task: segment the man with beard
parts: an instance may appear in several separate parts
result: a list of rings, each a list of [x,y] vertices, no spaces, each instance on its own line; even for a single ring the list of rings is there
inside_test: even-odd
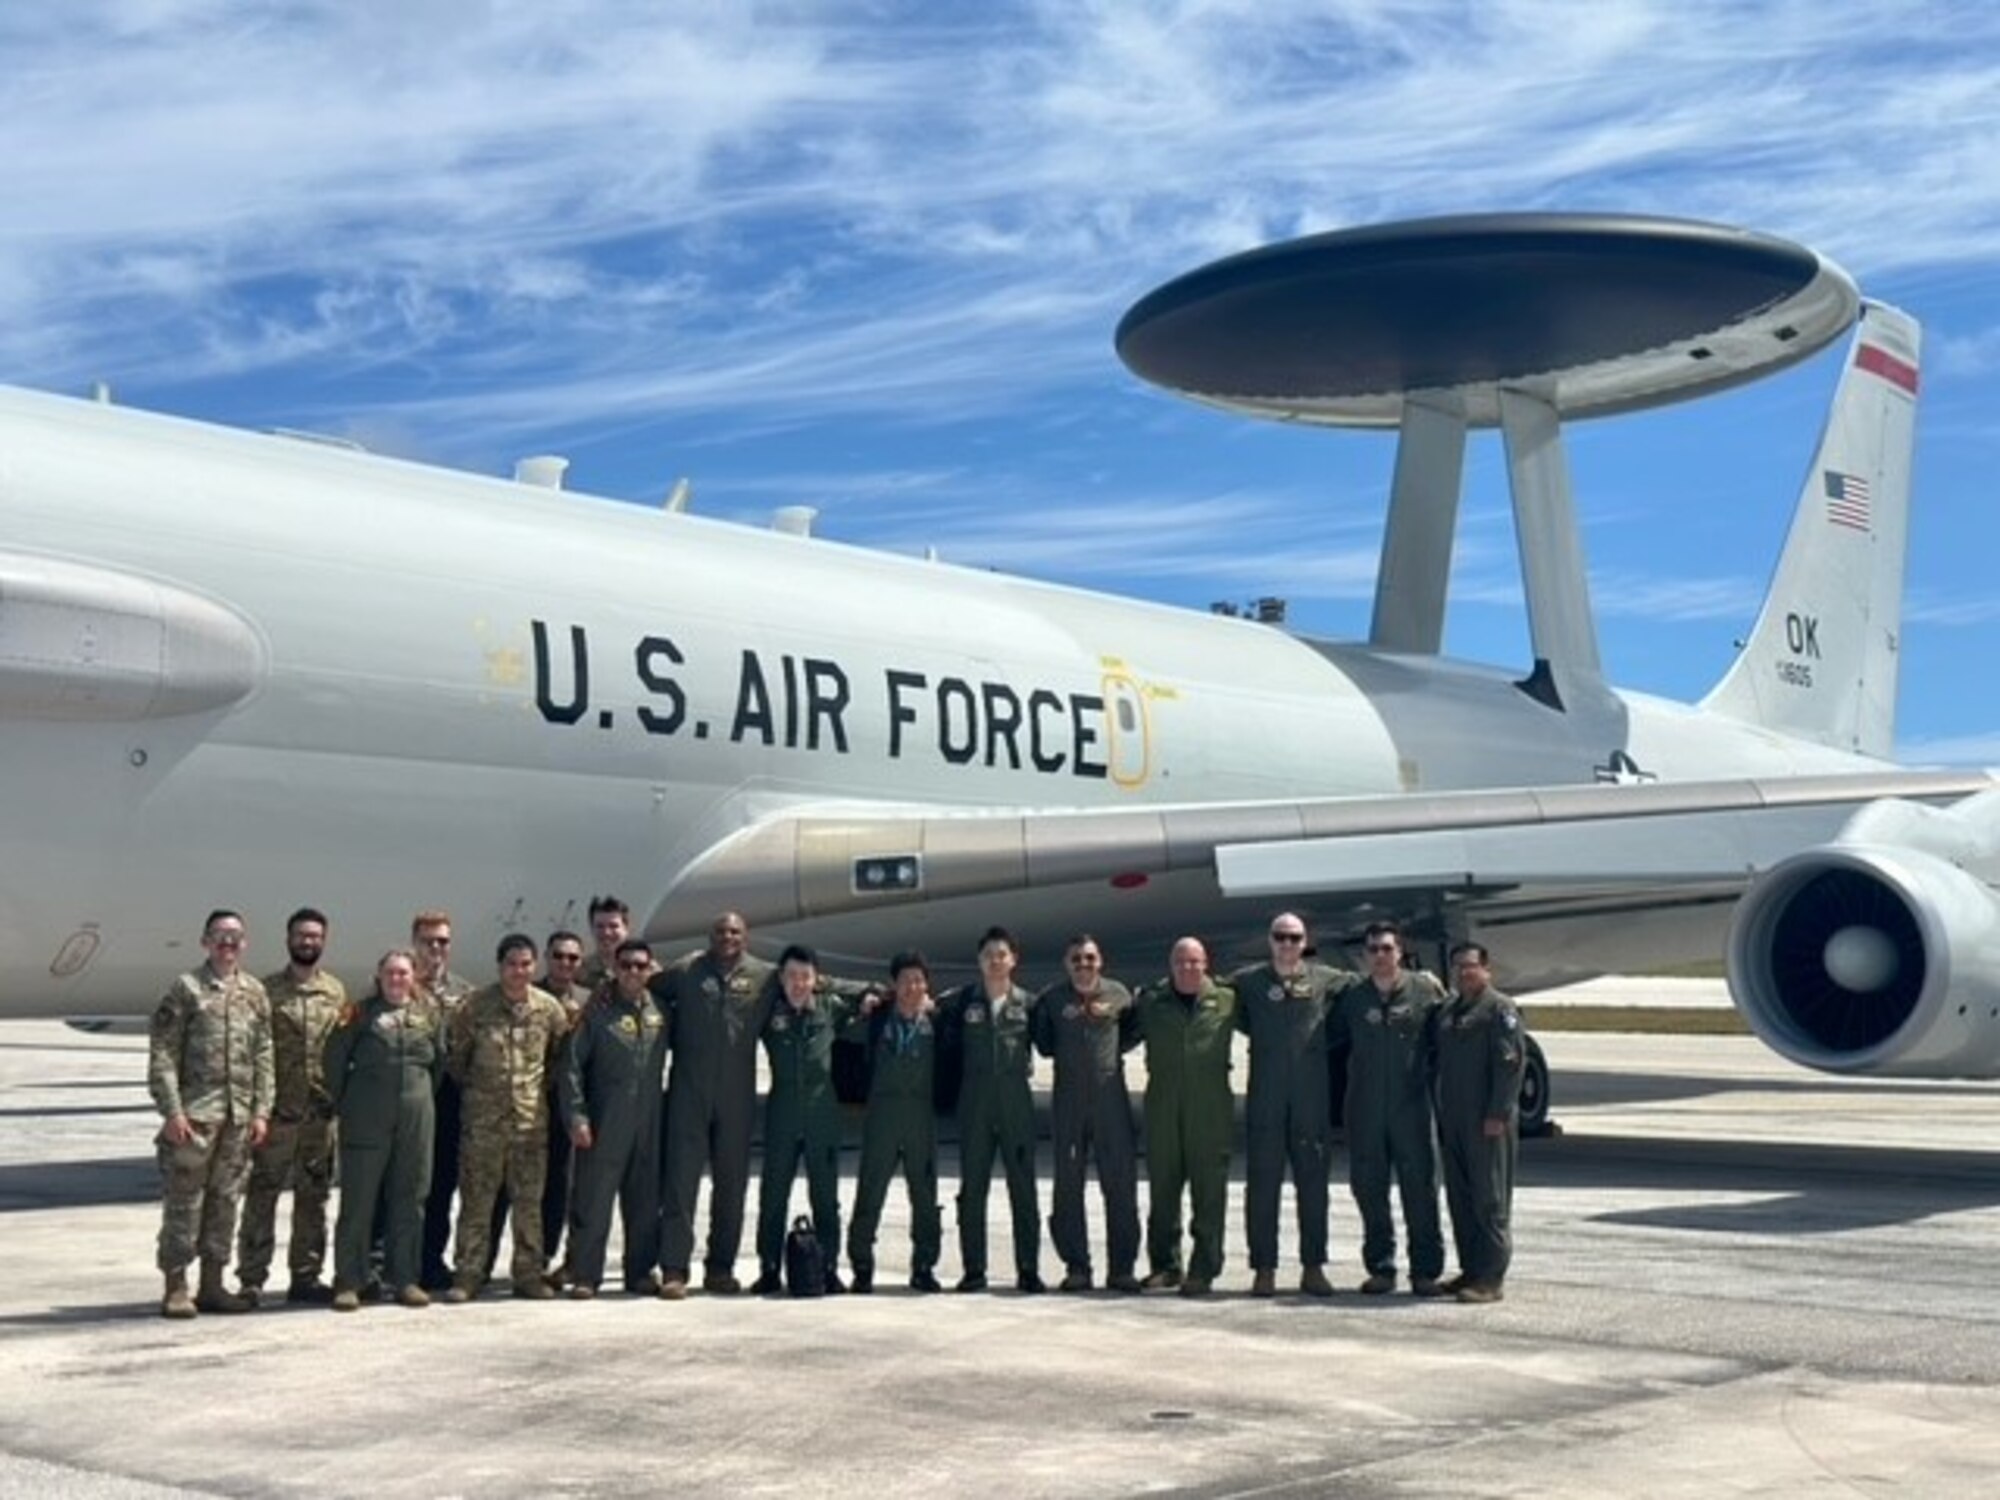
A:
[[[287,1256],[290,1278],[287,1302],[327,1304],[333,1292],[320,1280],[327,1248],[327,1215],[336,1146],[332,1104],[323,1069],[324,1042],[348,1003],[342,981],[320,967],[329,927],[325,915],[307,906],[289,916],[286,931],[289,964],[262,980],[269,1002],[275,1073],[275,1100],[268,1136],[253,1154],[238,1238],[237,1269],[242,1294],[254,1301],[261,1296],[274,1256],[277,1199],[289,1184],[293,1193]]]

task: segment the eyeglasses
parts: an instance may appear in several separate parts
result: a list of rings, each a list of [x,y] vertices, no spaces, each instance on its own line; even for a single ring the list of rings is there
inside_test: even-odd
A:
[[[1391,943],[1370,943],[1365,946],[1365,951],[1370,954],[1394,954],[1398,952],[1398,945]]]
[[[1279,943],[1304,943],[1306,934],[1302,932],[1274,931],[1270,933],[1271,941]]]
[[[236,948],[242,946],[245,940],[243,934],[238,932],[221,932],[209,934],[208,941],[218,947]]]

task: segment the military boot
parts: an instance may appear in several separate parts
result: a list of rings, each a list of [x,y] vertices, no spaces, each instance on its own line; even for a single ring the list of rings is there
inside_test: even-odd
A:
[[[220,1263],[205,1260],[202,1264],[199,1286],[195,1298],[195,1306],[199,1311],[214,1313],[244,1313],[253,1309],[256,1303],[250,1298],[228,1290],[223,1281],[223,1268]]]
[[[162,1316],[172,1319],[188,1319],[196,1317],[199,1310],[189,1296],[185,1269],[164,1273],[164,1293],[161,1309]]]

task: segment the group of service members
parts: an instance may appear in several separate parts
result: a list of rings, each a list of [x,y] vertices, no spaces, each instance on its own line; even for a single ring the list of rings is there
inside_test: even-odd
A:
[[[272,1270],[278,1195],[293,1191],[287,1300],[354,1310],[365,1300],[469,1302],[490,1282],[502,1232],[511,1227],[514,1296],[593,1298],[602,1286],[614,1207],[623,1226],[622,1287],[676,1301],[690,1292],[700,1180],[711,1181],[703,1289],[733,1295],[749,1181],[758,1047],[770,1061],[753,1293],[780,1291],[790,1191],[803,1166],[826,1292],[873,1291],[880,1212],[899,1167],[910,1203],[912,1288],[942,1291],[934,1090],[940,1065],[958,1069],[960,1292],[988,1288],[987,1201],[996,1163],[1007,1184],[1016,1288],[1043,1292],[1033,1057],[1053,1058],[1051,1235],[1067,1293],[1096,1285],[1085,1211],[1086,1174],[1094,1168],[1105,1208],[1107,1289],[1208,1295],[1221,1273],[1234,1102],[1228,1074],[1234,1036],[1248,1034],[1246,1223],[1253,1296],[1276,1294],[1280,1196],[1288,1168],[1295,1188],[1301,1292],[1328,1297],[1329,1051],[1349,1048],[1344,1128],[1368,1294],[1390,1293],[1399,1280],[1391,1181],[1400,1194],[1412,1293],[1482,1304],[1502,1297],[1525,1046],[1515,1006],[1491,985],[1487,950],[1469,942],[1451,950],[1452,991],[1406,964],[1398,929],[1378,922],[1364,932],[1365,973],[1314,961],[1304,920],[1281,912],[1269,924],[1269,959],[1217,980],[1197,938],[1174,943],[1166,977],[1135,992],[1105,974],[1102,947],[1085,934],[1065,945],[1065,979],[1035,994],[1016,983],[1019,944],[998,926],[979,939],[979,980],[935,997],[923,955],[898,954],[886,989],[825,976],[809,948],[788,947],[775,965],[749,954],[743,918],[719,915],[704,949],[662,968],[615,897],[590,902],[595,954],[572,932],[551,935],[543,974],[533,939],[513,933],[498,944],[498,980],[480,989],[450,968],[451,918],[440,910],[416,915],[410,948],[385,953],[361,1002],[322,966],[329,922],[309,907],[287,921],[287,965],[260,982],[241,967],[247,932],[238,912],[212,912],[202,932],[206,962],[177,980],[152,1017],[149,1069],[165,1195],[158,1257],[168,1318],[256,1308]],[[836,1039],[863,1046],[870,1078],[845,1284],[837,1272],[841,1114],[833,1076]],[[1141,1281],[1136,1137],[1122,1058],[1145,1046],[1144,1125],[1150,1201]],[[1446,1281],[1437,1185],[1440,1154],[1460,1273]],[[337,1154],[341,1194],[330,1286],[324,1281],[327,1207]],[[445,1262],[456,1196],[456,1255]],[[239,1288],[224,1284],[233,1247]]]

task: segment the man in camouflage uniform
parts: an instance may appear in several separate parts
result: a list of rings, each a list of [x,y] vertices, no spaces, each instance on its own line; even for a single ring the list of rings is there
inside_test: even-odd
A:
[[[553,1261],[562,1242],[565,1224],[574,1218],[569,1212],[572,1166],[570,1134],[562,1118],[559,1096],[561,1068],[550,1069],[549,1126],[546,1181],[540,1209],[545,1263]],[[582,937],[565,929],[550,934],[545,947],[546,970],[541,987],[562,1004],[572,1033],[592,998],[592,990],[578,979],[586,959]],[[557,1269],[550,1278],[558,1287],[567,1281],[567,1267]]]
[[[1004,1168],[1010,1206],[1017,1288],[1029,1294],[1047,1290],[1039,1273],[1040,1223],[1036,1177],[1037,1123],[1031,1088],[1034,1052],[1030,1028],[1034,995],[1014,982],[1020,951],[1008,930],[994,926],[982,936],[977,953],[981,979],[945,995],[939,1009],[940,1055],[957,1061],[962,1073],[958,1096],[961,1166],[958,1206],[962,1275],[956,1290],[972,1293],[986,1289],[988,1262],[987,1202],[996,1155]]]
[[[1374,923],[1365,929],[1363,944],[1370,971],[1365,981],[1346,990],[1328,1024],[1330,1046],[1351,1045],[1346,1103],[1346,1128],[1351,1190],[1363,1221],[1362,1253],[1367,1275],[1359,1290],[1374,1296],[1392,1291],[1396,1282],[1396,1240],[1389,1195],[1392,1175],[1399,1189],[1409,1253],[1412,1293],[1423,1298],[1443,1295],[1443,1258],[1431,1100],[1433,1014],[1444,998],[1442,988],[1430,974],[1403,969],[1400,935],[1393,923]]]
[[[888,1188],[900,1160],[911,1213],[912,1269],[909,1285],[918,1292],[935,1293],[942,1289],[934,1273],[941,1249],[941,1215],[938,1202],[934,1090],[937,1047],[927,965],[920,953],[903,952],[891,961],[894,1004],[884,1007],[874,994],[862,1002],[861,1013],[848,1023],[847,1035],[868,1045],[870,1090],[864,1124],[856,1203],[847,1239],[853,1292],[865,1294],[873,1291],[876,1237]]]
[[[1110,1290],[1136,1295],[1142,1287],[1134,1272],[1141,1243],[1136,1197],[1136,1148],[1131,1104],[1124,1074],[1123,1055],[1140,1040],[1133,998],[1126,986],[1103,975],[1101,949],[1093,937],[1079,934],[1066,945],[1064,962],[1070,978],[1040,992],[1032,1012],[1031,1033],[1037,1050],[1055,1061],[1051,1111],[1055,1164],[1050,1235],[1066,1269],[1059,1292],[1089,1292],[1093,1278],[1084,1197],[1087,1170],[1094,1159],[1105,1211]]]
[[[652,992],[666,1013],[673,1040],[673,1058],[665,1111],[662,1193],[662,1297],[674,1301],[686,1296],[694,1244],[694,1212],[704,1169],[711,1172],[709,1236],[706,1249],[704,1289],[727,1296],[742,1290],[733,1270],[742,1239],[756,1091],[756,1053],[775,996],[769,984],[771,964],[747,954],[747,926],[741,914],[725,911],[712,924],[708,949],[680,960],[653,980]]]
[[[533,984],[537,953],[532,938],[515,932],[503,938],[497,950],[500,981],[474,993],[453,1012],[447,1030],[447,1067],[460,1084],[463,1110],[460,1173],[463,1188],[456,1243],[456,1269],[447,1300],[459,1304],[478,1295],[492,1261],[493,1211],[503,1186],[512,1202],[512,1287],[514,1296],[545,1300],[555,1294],[543,1276],[540,1207],[546,1169],[548,1079],[568,1023],[561,1003]]]
[[[429,1291],[444,1291],[454,1279],[445,1259],[451,1236],[453,1199],[459,1188],[462,1101],[459,1083],[448,1074],[441,1080],[435,1103],[432,1168],[426,1205],[422,1250],[422,1287]],[[446,1034],[453,1014],[476,987],[467,979],[449,969],[453,925],[449,916],[440,910],[420,911],[412,921],[412,948],[416,956],[416,985],[411,1003],[429,1007],[437,1033]],[[501,1211],[497,1205],[490,1243],[498,1243]],[[490,1275],[490,1265],[474,1268]]]
[[[1209,976],[1207,950],[1197,938],[1183,937],[1170,950],[1170,977],[1142,991],[1137,1003],[1139,1029],[1144,1039],[1147,1077],[1144,1101],[1149,1185],[1147,1236],[1150,1273],[1143,1284],[1150,1289],[1179,1289],[1183,1296],[1207,1295],[1221,1271],[1234,1105],[1229,1076],[1237,996]],[[1184,1278],[1181,1269],[1181,1204],[1184,1192],[1191,1201],[1192,1249]]]
[[[779,988],[762,1036],[771,1072],[764,1122],[764,1153],[756,1236],[760,1274],[751,1291],[770,1296],[783,1289],[781,1272],[791,1190],[800,1164],[805,1166],[814,1229],[825,1259],[825,1292],[845,1291],[837,1272],[840,1237],[839,1164],[842,1130],[841,1113],[832,1078],[832,1047],[837,1035],[858,1010],[858,999],[846,987],[823,980],[814,951],[794,944],[781,954],[776,981]]]
[[[234,911],[218,910],[208,916],[201,939],[208,956],[202,967],[177,979],[154,1013],[149,1038],[149,1089],[164,1123],[155,1139],[165,1192],[157,1262],[164,1276],[163,1316],[188,1319],[199,1311],[242,1312],[254,1306],[252,1300],[228,1291],[223,1282],[252,1151],[266,1140],[275,1089],[268,1000],[260,983],[239,968],[246,937],[243,919]],[[199,1292],[192,1301],[187,1293],[186,1267],[199,1254],[201,1265]]]
[[[1331,1129],[1327,1020],[1341,993],[1361,979],[1357,974],[1306,960],[1307,928],[1299,914],[1284,911],[1273,918],[1269,928],[1270,962],[1238,970],[1227,979],[1237,996],[1236,1026],[1251,1038],[1246,1111],[1246,1226],[1254,1296],[1275,1295],[1281,1193],[1288,1163],[1294,1183],[1302,1271],[1299,1289],[1311,1296],[1331,1296],[1333,1288],[1326,1275]]]
[[[650,1296],[657,1290],[659,1146],[663,1066],[669,1042],[666,1019],[647,991],[653,967],[651,951],[645,942],[626,939],[614,955],[615,985],[592,1000],[563,1050],[560,1076],[564,1121],[576,1154],[569,1266],[572,1298],[594,1298],[602,1278],[614,1200],[624,1225],[623,1276],[626,1291]]]
[[[348,1002],[342,982],[320,966],[329,926],[323,913],[311,908],[300,908],[287,921],[288,966],[262,980],[269,1002],[275,1069],[275,1105],[267,1140],[253,1154],[238,1240],[237,1267],[242,1293],[254,1302],[261,1296],[274,1255],[277,1199],[289,1185],[293,1207],[288,1247],[289,1303],[327,1303],[333,1292],[320,1279],[327,1245],[327,1207],[331,1191],[336,1131],[323,1069],[323,1044]]]
[[[1512,1000],[1492,986],[1487,949],[1476,943],[1462,943],[1451,952],[1455,993],[1434,1016],[1436,1059],[1435,1101],[1446,1194],[1461,1274],[1446,1286],[1464,1303],[1488,1303],[1500,1300],[1511,1255],[1510,1210],[1518,1136],[1519,1100],[1526,1059],[1521,1021]]]

